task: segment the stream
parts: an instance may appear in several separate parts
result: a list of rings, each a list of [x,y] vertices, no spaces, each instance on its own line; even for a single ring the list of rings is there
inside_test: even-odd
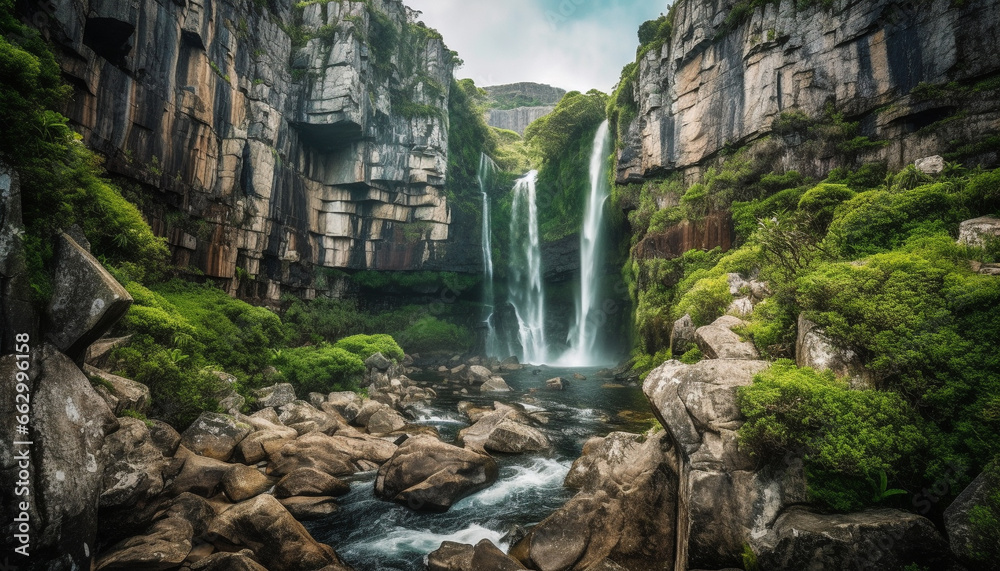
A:
[[[529,411],[543,410],[551,414],[549,423],[542,427],[554,445],[550,453],[515,455],[493,455],[500,467],[499,478],[491,487],[458,501],[448,512],[441,514],[418,513],[393,503],[376,499],[373,493],[376,472],[359,473],[350,478],[351,492],[339,499],[340,510],[325,519],[305,523],[316,539],[332,546],[345,561],[359,571],[422,571],[427,555],[446,541],[474,544],[485,537],[504,550],[509,546],[503,539],[515,526],[529,527],[539,522],[564,504],[574,493],[561,485],[574,460],[580,456],[584,444],[589,438],[617,431],[642,432],[649,428],[652,417],[640,388],[615,386],[613,378],[598,376],[598,368],[526,367],[503,375],[513,392],[480,394],[471,386],[469,395],[454,394],[452,390],[438,388],[438,398],[424,409],[416,423],[436,427],[444,442],[453,442],[458,432],[470,424],[456,407],[463,399],[486,407],[494,401],[523,404]],[[569,386],[563,391],[545,389],[545,381],[557,375],[569,380]],[[574,372],[586,376],[587,380],[573,380]],[[420,382],[441,382],[423,378]]]

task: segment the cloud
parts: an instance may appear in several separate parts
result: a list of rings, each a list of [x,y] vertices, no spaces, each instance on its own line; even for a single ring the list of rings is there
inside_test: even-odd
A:
[[[403,0],[412,8],[423,12],[422,21],[441,32],[447,45],[458,52],[466,65],[455,73],[459,77],[471,77],[479,86],[530,81],[583,91],[595,88],[607,92],[617,83],[622,66],[633,61],[638,42],[636,31],[642,21],[655,18],[667,9],[665,0],[504,0],[500,2],[488,0]]]

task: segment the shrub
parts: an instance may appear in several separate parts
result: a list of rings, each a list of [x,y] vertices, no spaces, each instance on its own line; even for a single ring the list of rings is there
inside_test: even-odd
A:
[[[399,334],[399,343],[411,353],[420,353],[438,351],[465,352],[471,347],[472,336],[466,328],[446,322],[432,316],[427,316],[414,323]]]
[[[736,234],[739,240],[745,242],[759,228],[759,220],[783,213],[794,211],[799,203],[805,191],[805,188],[788,188],[766,198],[747,202],[736,202],[732,204],[731,209]]]
[[[824,234],[833,218],[836,207],[842,203],[854,197],[855,193],[848,186],[840,184],[822,183],[809,190],[803,195],[798,204],[798,209],[808,215],[811,219],[811,225],[814,231],[820,235]]]
[[[692,319],[697,326],[701,326],[709,324],[722,315],[733,301],[733,297],[730,292],[727,274],[723,274],[717,277],[700,279],[678,302],[674,317],[678,318],[686,314],[690,314]]]
[[[885,182],[887,173],[887,167],[885,163],[867,163],[855,169],[850,169],[846,167],[840,167],[830,172],[827,179],[828,183],[840,183],[845,185],[856,192],[861,192],[879,187]]]
[[[375,335],[356,335],[339,340],[333,347],[342,349],[356,355],[364,360],[376,353],[380,353],[387,358],[399,361],[404,358],[404,352],[396,342],[391,335],[384,334],[379,334]]]
[[[983,499],[982,503],[975,506],[969,512],[969,524],[973,539],[974,551],[971,555],[976,562],[995,565],[1000,559],[1000,456],[988,466],[984,472],[987,489],[991,491]]]
[[[357,389],[357,382],[366,370],[361,357],[342,348],[321,345],[303,347],[292,349],[285,349],[279,352],[274,362],[283,380],[295,386],[297,394],[305,394],[311,392],[319,392],[324,393]]]
[[[738,389],[738,403],[747,421],[738,431],[740,447],[764,458],[778,458],[790,451],[803,454],[812,499],[825,507],[838,511],[853,511],[875,502],[877,489],[872,488],[882,471],[892,475],[912,473],[915,462],[928,445],[921,420],[899,394],[871,390],[855,391],[828,371],[820,373],[808,368],[798,369],[792,361],[782,360],[756,376],[752,385]]]
[[[965,188],[964,195],[966,203],[973,209],[973,216],[989,214],[1000,214],[1000,170],[996,170],[978,174],[971,178]]]

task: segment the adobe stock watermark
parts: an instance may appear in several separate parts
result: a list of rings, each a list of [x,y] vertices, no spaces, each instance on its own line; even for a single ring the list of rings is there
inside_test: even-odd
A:
[[[579,10],[582,5],[592,0],[562,0],[555,10],[546,10],[545,17],[550,28],[554,31],[560,26],[566,23]]]

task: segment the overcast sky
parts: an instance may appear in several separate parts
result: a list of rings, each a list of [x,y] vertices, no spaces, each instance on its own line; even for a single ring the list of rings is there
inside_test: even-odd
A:
[[[617,82],[623,66],[634,60],[638,44],[637,29],[643,21],[656,18],[667,10],[668,0],[403,0],[406,5],[423,13],[421,20],[441,32],[447,45],[458,52],[466,64],[455,72],[458,78],[471,77],[480,86],[529,81],[548,84],[570,90],[586,91],[594,87],[608,93]]]

